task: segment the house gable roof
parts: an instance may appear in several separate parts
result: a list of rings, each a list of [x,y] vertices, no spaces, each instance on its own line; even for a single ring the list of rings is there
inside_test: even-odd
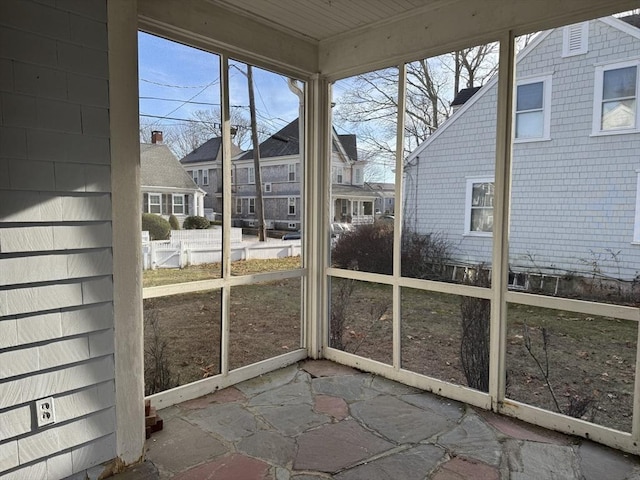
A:
[[[461,89],[450,104],[452,106],[459,106],[464,104],[482,87],[471,87],[469,88]]]
[[[299,155],[299,120],[295,119],[283,128],[262,142],[259,146],[260,158],[268,158]],[[333,131],[333,151],[337,152],[341,151],[346,154],[350,161],[357,162],[357,143],[356,136],[352,134],[338,135]],[[253,150],[249,150],[237,158],[237,160],[249,160],[253,158]]]
[[[192,191],[199,190],[192,178],[184,169],[175,156],[167,146],[163,144],[140,144],[141,171],[141,185],[144,187],[166,187]]]
[[[181,164],[189,164],[216,161],[222,159],[222,137],[213,137],[179,160]],[[232,157],[241,153],[242,151],[239,147],[232,143],[231,146],[231,153]]]

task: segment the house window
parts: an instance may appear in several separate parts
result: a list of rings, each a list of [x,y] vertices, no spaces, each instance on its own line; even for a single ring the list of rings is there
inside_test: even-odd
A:
[[[231,172],[231,184],[233,185],[235,182],[235,178],[234,171],[236,170],[232,169]]]
[[[562,56],[566,57],[588,53],[588,30],[589,22],[584,22],[582,23],[566,26],[563,28],[563,49]]]
[[[178,215],[185,215],[185,196],[178,194],[172,194],[172,213]]]
[[[208,169],[204,169],[206,170],[203,170],[203,179],[202,184],[206,186],[207,185],[209,184],[208,173]]]
[[[253,167],[248,167],[248,183],[250,184],[254,184],[255,182],[255,168]]]
[[[148,197],[148,209],[149,213],[157,214],[161,214],[161,194],[149,194]]]
[[[198,181],[198,171],[196,170],[194,170],[190,172],[192,175],[193,180],[197,185]]]
[[[468,179],[467,181],[465,223],[465,234],[472,235],[490,236],[493,229],[494,184],[494,178],[483,178],[479,179]]]
[[[249,202],[248,213],[251,214],[255,214],[255,198],[249,198]]]
[[[354,169],[354,184],[358,185],[362,185],[363,183],[363,172],[362,168],[358,167]]]
[[[265,184],[264,182],[264,192],[267,193],[271,193],[272,191],[272,184],[270,182],[266,182]]]
[[[335,183],[340,184],[344,183],[343,182],[343,167],[334,167],[334,177]]]
[[[551,89],[551,76],[540,78],[523,80],[518,82],[516,96],[515,127],[515,139],[523,141],[546,140],[550,138],[550,111]]]
[[[243,199],[239,198],[234,199],[236,200],[236,214],[242,214],[242,200]]]
[[[288,215],[295,215],[296,213],[296,201],[295,197],[289,197],[288,200]]]
[[[294,182],[296,179],[296,164],[289,164],[288,167],[288,181],[290,182]]]
[[[594,133],[609,132],[615,133],[622,132],[637,131],[638,62],[634,61],[612,65],[596,67],[594,110]]]

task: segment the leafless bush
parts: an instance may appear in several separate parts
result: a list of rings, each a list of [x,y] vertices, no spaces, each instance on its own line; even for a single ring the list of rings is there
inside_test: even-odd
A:
[[[557,412],[576,418],[581,418],[586,415],[593,403],[593,397],[582,397],[578,395],[570,396],[566,408],[561,407],[550,379],[549,360],[550,334],[547,328],[542,327],[541,332],[543,358],[542,362],[534,352],[529,328],[525,321],[523,328],[523,336],[525,348],[533,360],[542,375]]]
[[[170,366],[170,362],[167,353],[167,348],[168,344],[162,333],[159,319],[154,311],[145,313],[145,329],[150,329],[149,342],[145,349],[145,365],[144,369],[145,377],[145,392],[147,396],[155,393],[173,388],[179,385],[179,377],[174,377]]]
[[[355,286],[355,281],[350,279],[335,279],[332,290],[331,307],[331,315],[329,329],[329,346],[343,351],[344,347],[343,336],[346,319],[346,314]]]
[[[461,324],[462,330],[460,350],[461,364],[469,387],[485,392],[489,390],[489,350],[490,300],[473,297],[462,297],[460,305],[461,311]],[[489,271],[480,264],[465,281],[465,283],[480,286],[490,286]]]

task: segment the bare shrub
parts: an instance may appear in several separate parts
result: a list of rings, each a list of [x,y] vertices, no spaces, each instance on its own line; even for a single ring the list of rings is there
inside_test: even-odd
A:
[[[350,279],[334,280],[336,288],[332,288],[331,309],[331,315],[329,329],[329,346],[343,351],[344,347],[343,336],[347,309],[350,303],[353,292],[355,288],[355,281]]]
[[[550,331],[546,328],[542,326],[541,333],[543,358],[542,362],[534,352],[529,328],[525,321],[523,328],[523,336],[525,348],[543,376],[545,384],[550,395],[557,412],[576,418],[582,418],[587,414],[593,403],[593,397],[582,397],[578,395],[570,396],[566,408],[561,407],[551,382],[549,364]],[[590,420],[593,421],[593,414]]]
[[[145,377],[145,394],[150,395],[155,393],[173,388],[179,385],[179,377],[175,377],[171,370],[167,350],[168,343],[162,332],[159,319],[155,312],[145,312],[145,329],[150,329],[149,342],[145,349],[144,375]]]
[[[473,297],[462,297],[460,302],[461,314],[461,326],[462,330],[460,350],[461,364],[469,387],[485,392],[489,391],[489,352],[490,300]],[[490,285],[489,272],[483,265],[479,265],[464,281],[469,284],[486,287]]]
[[[332,252],[332,263],[338,267],[375,273],[393,274],[393,242],[394,238],[393,225],[379,222],[374,224],[360,225],[352,231],[344,233],[337,241]],[[452,245],[442,233],[421,234],[406,231],[402,235],[401,258],[401,267],[402,275],[408,277],[435,280],[444,280],[447,265],[451,263],[451,257]]]

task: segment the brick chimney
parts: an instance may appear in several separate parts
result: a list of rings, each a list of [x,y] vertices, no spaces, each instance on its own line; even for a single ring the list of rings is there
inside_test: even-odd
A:
[[[152,144],[162,144],[163,142],[163,135],[162,131],[157,131],[157,130],[151,132],[151,140]]]

